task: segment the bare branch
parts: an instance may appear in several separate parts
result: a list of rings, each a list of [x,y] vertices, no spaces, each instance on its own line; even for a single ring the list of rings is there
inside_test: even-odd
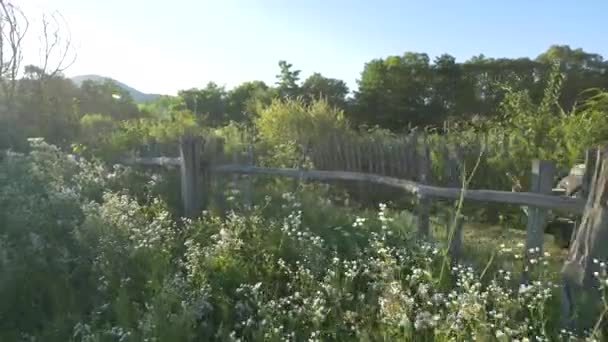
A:
[[[72,41],[71,32],[67,23],[62,15],[58,11],[49,15],[43,14],[42,21],[42,32],[40,38],[40,55],[41,61],[40,66],[42,70],[42,77],[47,77],[51,78],[64,71],[74,64],[77,55],[73,46]]]
[[[0,84],[2,88],[2,94],[5,98],[6,103],[10,110],[16,87],[17,77],[23,57],[23,42],[29,27],[29,22],[24,12],[9,0],[0,0]]]

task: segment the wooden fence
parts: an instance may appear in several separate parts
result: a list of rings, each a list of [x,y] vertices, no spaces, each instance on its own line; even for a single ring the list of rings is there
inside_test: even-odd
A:
[[[290,177],[300,180],[316,180],[326,182],[355,182],[390,188],[413,195],[417,200],[417,211],[419,235],[426,238],[429,234],[429,208],[433,200],[439,199],[453,201],[468,200],[524,206],[528,207],[528,216],[526,250],[539,247],[542,251],[544,227],[548,210],[582,214],[585,207],[584,199],[552,195],[552,186],[554,181],[555,167],[551,161],[534,161],[531,171],[530,188],[527,192],[520,192],[493,190],[463,189],[460,178],[458,152],[445,153],[446,176],[447,182],[446,186],[436,186],[431,183],[430,156],[428,145],[411,144],[409,149],[402,145],[396,155],[406,155],[404,163],[399,162],[387,172],[388,156],[378,151],[380,163],[376,164],[368,162],[369,168],[363,171],[361,156],[365,155],[368,160],[371,156],[357,152],[366,148],[359,146],[349,147],[343,143],[337,143],[333,153],[325,146],[322,151],[317,150],[312,152],[314,169],[292,168],[272,168],[255,166],[252,150],[250,146],[245,150],[244,158],[222,155],[222,143],[214,139],[203,139],[195,137],[182,137],[180,144],[180,157],[151,157],[133,158],[124,161],[133,164],[156,166],[171,165],[181,167],[181,193],[185,216],[196,216],[208,204],[211,193],[211,178],[218,174],[262,175]],[[451,249],[454,258],[458,257],[462,240],[462,221],[457,219]],[[347,166],[344,170],[330,170],[341,163]],[[387,176],[387,173],[404,177]],[[320,159],[315,162],[315,155]]]
[[[564,268],[564,275],[562,316],[566,325],[572,312],[572,289],[589,277],[591,257],[606,249],[597,241],[590,242],[589,236],[607,235],[602,241],[608,240],[608,220],[602,217],[608,209],[608,150],[589,149],[586,156],[586,173],[583,178],[582,198],[574,198],[552,194],[556,168],[554,162],[535,160],[531,166],[529,188],[527,192],[519,192],[495,190],[464,189],[459,181],[458,153],[444,153],[447,184],[443,186],[433,185],[430,181],[430,152],[427,145],[412,144],[409,149],[401,147],[395,155],[405,154],[406,163],[399,162],[388,171],[386,159],[391,156],[380,153],[380,164],[367,163],[368,168],[364,170],[362,159],[362,146],[348,147],[341,143],[335,146],[333,156],[330,149],[318,150],[311,153],[315,169],[258,167],[255,163],[252,147],[248,146],[241,161],[234,155],[230,158],[223,154],[222,141],[209,138],[183,137],[179,144],[180,157],[143,157],[124,160],[128,164],[155,166],[175,166],[181,169],[181,195],[185,216],[196,217],[208,203],[211,195],[211,178],[219,174],[264,175],[294,178],[298,181],[303,180],[361,182],[378,186],[385,186],[414,196],[417,200],[418,232],[421,238],[429,238],[429,207],[433,200],[447,200],[451,201],[468,200],[524,206],[528,209],[528,219],[524,258],[530,258],[528,251],[535,249],[542,254],[544,229],[549,210],[583,215],[581,227],[574,231],[568,260]],[[462,247],[462,219],[451,216],[455,223],[448,235],[449,241],[448,251],[454,261],[458,260]],[[340,154],[346,170],[323,170],[322,167],[334,169]],[[524,271],[522,282],[528,282],[527,275]]]

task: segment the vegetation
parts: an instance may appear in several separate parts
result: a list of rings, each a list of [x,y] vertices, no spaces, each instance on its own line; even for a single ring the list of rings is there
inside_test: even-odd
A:
[[[0,164],[0,190],[2,243],[0,289],[1,340],[6,341],[29,340],[56,341],[107,341],[294,340],[432,340],[436,341],[480,339],[500,341],[535,337],[550,341],[564,334],[557,330],[555,284],[547,271],[548,254],[531,260],[535,282],[518,288],[521,259],[517,257],[518,246],[502,246],[497,256],[480,269],[456,265],[443,271],[443,245],[419,244],[412,229],[410,214],[381,204],[377,210],[365,211],[343,207],[321,187],[309,184],[295,193],[285,192],[280,182],[269,183],[257,190],[253,207],[242,207],[239,188],[229,187],[229,213],[223,220],[210,212],[195,220],[175,220],[162,196],[165,177],[151,177],[127,168],[108,169],[95,162],[77,161],[44,142],[32,140],[32,151],[26,155],[7,154]]]
[[[244,193],[239,176],[216,179],[214,198],[199,218],[181,218],[176,170],[144,170],[117,165],[117,161],[129,153],[176,156],[178,139],[185,135],[223,138],[223,150],[230,153],[252,144],[259,164],[280,167],[314,166],[304,153],[311,146],[332,137],[349,137],[390,149],[410,130],[426,131],[431,154],[433,182],[447,184],[441,152],[447,145],[462,153],[459,168],[469,187],[509,190],[514,179],[526,187],[531,159],[551,159],[565,170],[580,160],[586,148],[608,140],[607,63],[598,55],[556,44],[535,59],[492,59],[482,55],[460,64],[447,54],[430,61],[428,54],[411,52],[366,62],[357,88],[350,94],[345,82],[316,73],[301,82],[299,69],[281,60],[275,86],[254,80],[229,89],[212,82],[201,88],[181,90],[177,96],[160,96],[150,103],[135,103],[126,89],[111,81],[85,81],[78,86],[62,75],[70,63],[71,42],[63,38],[60,21],[46,21],[42,39],[58,39],[42,53],[43,66],[20,66],[28,16],[11,0],[0,0],[0,205],[0,341],[277,341],[281,340],[552,341],[561,337],[584,341],[605,339],[606,287],[608,276],[605,264],[597,260],[602,299],[577,308],[581,324],[572,331],[561,331],[559,319],[559,273],[563,252],[553,247],[523,264],[518,209],[466,203],[460,211],[467,221],[462,265],[448,258],[444,238],[450,222],[433,216],[435,241],[419,241],[414,231],[414,218],[401,193],[394,197],[379,189],[381,201],[369,191],[357,198],[348,186],[291,183],[278,179],[254,178],[252,191]],[[521,270],[531,268],[533,282],[520,286]],[[483,223],[501,224],[489,231]]]

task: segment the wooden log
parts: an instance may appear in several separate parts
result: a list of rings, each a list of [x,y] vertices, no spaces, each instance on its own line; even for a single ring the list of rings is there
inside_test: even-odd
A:
[[[202,149],[201,139],[198,137],[186,136],[181,138],[180,144],[181,166],[181,193],[183,208],[183,212],[184,216],[192,218],[197,216],[207,202],[203,198],[208,195],[208,189],[202,187],[206,183],[203,178],[206,173],[202,169],[201,157]]]
[[[290,177],[297,177],[301,175],[303,179],[314,179],[324,181],[338,180],[353,181],[359,181],[390,186],[404,191],[416,196],[422,195],[432,198],[459,199],[464,190],[464,199],[485,202],[490,202],[543,208],[575,213],[583,213],[585,202],[579,199],[560,196],[546,195],[528,192],[518,192],[490,190],[480,190],[440,187],[422,184],[408,180],[365,173],[334,171],[308,170],[304,172],[294,169],[250,167],[239,165],[219,165],[213,167],[210,171],[221,173],[233,173],[266,175]]]

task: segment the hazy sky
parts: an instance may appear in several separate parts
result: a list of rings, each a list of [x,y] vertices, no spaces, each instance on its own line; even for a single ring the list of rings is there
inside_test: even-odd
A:
[[[302,78],[317,71],[326,76],[342,79],[353,89],[365,63],[371,59],[411,51],[428,53],[431,58],[444,52],[454,55],[459,62],[481,53],[491,57],[535,57],[552,44],[566,44],[608,56],[608,26],[606,22],[608,0],[468,0],[420,1],[270,0],[169,0],[21,0],[28,8],[60,11],[69,23],[78,51],[78,61],[66,72],[68,76],[94,73],[115,78],[145,92],[175,94],[179,89],[204,86],[209,80],[231,87],[243,81],[259,79],[272,84],[278,71],[278,61],[283,58],[302,71]]]

